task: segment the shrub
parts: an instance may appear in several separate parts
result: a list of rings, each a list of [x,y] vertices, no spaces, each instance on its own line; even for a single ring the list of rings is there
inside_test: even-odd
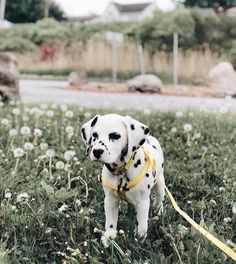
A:
[[[0,51],[11,51],[21,53],[29,51],[35,51],[37,50],[37,46],[32,42],[30,40],[18,37],[14,37],[12,38],[1,38],[0,43]]]

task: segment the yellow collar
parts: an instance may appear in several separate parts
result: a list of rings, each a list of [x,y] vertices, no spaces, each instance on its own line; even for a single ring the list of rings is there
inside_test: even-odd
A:
[[[146,162],[145,166],[143,168],[139,174],[131,181],[124,187],[122,187],[120,188],[115,186],[110,183],[100,175],[99,174],[98,179],[103,185],[103,186],[116,192],[122,200],[126,200],[126,197],[125,192],[131,190],[129,189],[133,188],[141,181],[148,171],[151,165],[154,174],[155,170],[156,172],[156,163],[154,159],[152,158],[150,154],[146,148],[142,147],[145,156]],[[128,170],[134,161],[135,160],[130,159],[128,163],[125,166],[126,171]]]

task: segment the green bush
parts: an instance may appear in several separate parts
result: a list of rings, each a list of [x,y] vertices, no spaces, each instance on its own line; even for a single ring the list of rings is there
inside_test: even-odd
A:
[[[0,41],[0,51],[8,51],[20,53],[31,51],[35,51],[37,50],[37,46],[32,42],[30,40],[18,37],[14,37],[12,38],[1,38]]]

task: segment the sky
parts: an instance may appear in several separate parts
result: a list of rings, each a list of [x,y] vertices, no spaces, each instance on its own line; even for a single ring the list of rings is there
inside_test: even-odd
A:
[[[93,13],[98,14],[98,15],[102,13],[110,1],[111,0],[53,0],[56,2],[60,5],[66,14],[70,16],[79,16]],[[172,1],[170,0],[156,0],[157,4],[161,9],[166,10],[171,9],[171,7],[173,7]],[[137,3],[150,2],[153,0],[114,0],[114,2],[122,3],[124,4],[133,3]]]

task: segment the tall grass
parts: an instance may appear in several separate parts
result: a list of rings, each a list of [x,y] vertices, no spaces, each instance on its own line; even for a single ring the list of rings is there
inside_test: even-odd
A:
[[[54,61],[42,62],[40,59],[40,54],[18,54],[17,56],[19,64],[21,70],[50,70],[73,69],[84,69],[88,71],[104,72],[112,69],[112,49],[111,44],[102,40],[96,40],[96,39],[88,42],[86,46],[79,42],[74,41],[69,47],[63,46],[58,49],[56,57]],[[192,80],[196,78],[202,78],[206,77],[209,70],[218,62],[225,58],[222,57],[206,48],[205,51],[193,51],[195,50],[183,51],[179,50],[178,59],[178,69],[180,78]],[[144,50],[144,59],[146,72],[154,72],[161,75],[168,76],[172,76],[173,62],[173,57],[172,53],[158,52],[151,57],[147,50]],[[139,61],[137,48],[136,44],[125,42],[118,46],[117,56],[118,62],[118,71],[123,72],[139,72]]]

